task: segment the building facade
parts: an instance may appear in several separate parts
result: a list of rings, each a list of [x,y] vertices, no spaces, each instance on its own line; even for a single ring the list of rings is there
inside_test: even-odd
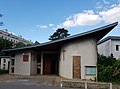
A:
[[[114,57],[118,59],[119,58],[120,60],[120,36],[109,36],[105,38],[99,42],[98,43],[97,49],[98,47],[98,53],[105,56],[109,56],[113,55]]]
[[[2,29],[4,30],[0,30],[0,37],[4,39],[8,40],[16,44],[17,43],[21,42],[25,44],[34,44],[32,42],[21,37],[13,35],[13,34],[8,32],[7,29]]]
[[[14,54],[14,56],[11,56],[10,65],[10,74],[29,75],[33,75],[37,74],[48,75],[54,74],[59,75],[66,78],[73,79],[73,78],[78,79],[95,79],[97,76],[97,66],[96,68],[97,62],[97,42],[115,27],[118,23],[117,22],[103,27],[102,27],[86,32],[79,34],[54,41],[46,42],[47,43],[42,43],[39,45],[35,45],[26,47],[3,50],[6,52],[11,52],[9,53]]]
[[[0,56],[0,60],[1,64],[0,62],[0,68],[5,70],[9,70],[10,62],[10,57],[8,56]]]

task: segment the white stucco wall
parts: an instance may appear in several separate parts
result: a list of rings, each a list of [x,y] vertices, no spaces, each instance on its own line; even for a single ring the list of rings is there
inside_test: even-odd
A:
[[[61,51],[60,57],[59,68],[59,74],[60,76],[72,79],[73,77],[73,56],[81,56],[81,79],[89,79],[94,77],[96,76],[87,76],[85,73],[85,66],[96,66],[97,60],[97,50],[96,41],[95,39],[85,38],[87,39],[83,39],[69,43],[66,43],[66,44],[62,46]],[[63,56],[63,50],[65,50],[64,59]]]
[[[9,70],[8,69],[8,63],[10,60],[10,58],[4,58],[6,57],[2,58],[1,59],[1,69]],[[5,59],[5,63],[4,61]]]
[[[105,56],[110,56],[111,54],[111,40],[108,40],[102,43],[97,46],[98,50],[98,53]]]
[[[119,57],[120,59],[120,40],[112,40],[111,43],[111,53],[113,53],[113,56],[118,59]],[[119,50],[117,52],[116,48],[116,45],[119,45]]]
[[[30,75],[30,71],[31,61],[31,52],[23,52],[19,53],[16,53],[15,58],[14,72],[14,74],[23,75]],[[23,56],[24,54],[29,55],[29,57],[28,62],[24,62],[23,60]]]

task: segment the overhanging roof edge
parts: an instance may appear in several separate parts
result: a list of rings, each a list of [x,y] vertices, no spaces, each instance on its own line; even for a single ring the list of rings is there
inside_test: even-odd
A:
[[[95,29],[85,32],[75,35],[67,37],[63,39],[58,39],[60,40],[52,41],[39,44],[41,45],[36,45],[24,47],[18,48],[10,49],[2,50],[8,52],[10,51],[14,51],[18,50],[27,49],[38,47],[47,45],[59,42],[67,40],[78,37],[84,36],[92,33],[97,32],[110,27],[114,27],[119,23],[117,22],[114,23],[101,27]]]

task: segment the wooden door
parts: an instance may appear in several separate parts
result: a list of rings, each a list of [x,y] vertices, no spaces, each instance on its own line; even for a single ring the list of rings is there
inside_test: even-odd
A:
[[[46,61],[46,58],[43,62],[43,73],[46,74],[51,74],[51,60],[47,59]]]
[[[78,56],[73,56],[73,78],[81,78],[81,63],[80,58],[82,57]]]

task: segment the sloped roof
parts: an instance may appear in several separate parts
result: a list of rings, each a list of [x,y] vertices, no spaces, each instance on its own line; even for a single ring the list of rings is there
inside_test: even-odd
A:
[[[109,36],[103,39],[98,42],[98,45],[110,39],[113,40],[120,40],[120,36]]]
[[[86,32],[71,36],[67,37],[66,38],[57,40],[44,43],[42,43],[38,45],[29,46],[25,47],[10,49],[2,50],[8,52],[9,52],[21,50],[29,50],[36,49],[37,51],[38,48],[41,49],[41,50],[46,48],[47,49],[51,47],[56,48],[54,47],[58,48],[63,44],[65,44],[67,42],[74,41],[72,40],[79,39],[85,37],[93,37],[97,39],[98,42],[101,38],[102,38],[115,27],[118,23],[119,22],[116,22],[111,24],[98,28],[97,28],[93,30],[91,30]]]

